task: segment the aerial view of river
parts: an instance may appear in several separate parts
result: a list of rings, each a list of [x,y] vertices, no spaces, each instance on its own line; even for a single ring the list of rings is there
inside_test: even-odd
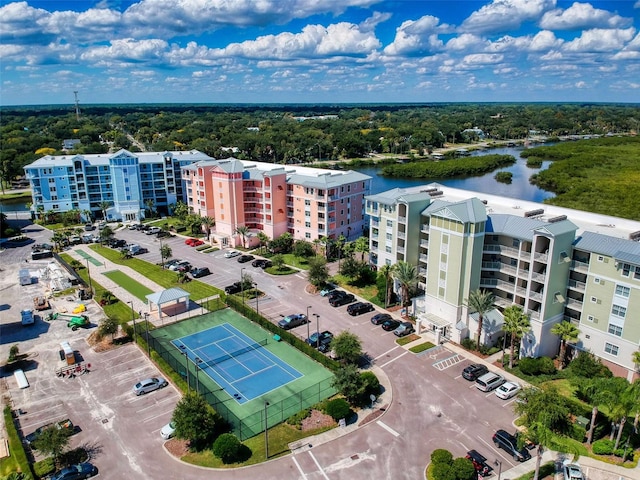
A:
[[[512,172],[512,184],[498,183],[494,178],[496,171],[481,176],[439,179],[425,179],[386,177],[379,175],[379,169],[375,167],[360,168],[356,170],[372,177],[371,193],[374,194],[395,188],[402,188],[425,185],[434,182],[450,187],[537,202],[541,202],[545,199],[552,197],[553,193],[540,189],[536,186],[529,183],[529,177],[535,173],[548,167],[551,162],[543,162],[542,168],[530,168],[526,166],[526,159],[519,156],[524,147],[506,147],[472,152],[472,156],[492,154],[505,154],[514,156],[518,161],[507,168],[498,169],[502,171]]]

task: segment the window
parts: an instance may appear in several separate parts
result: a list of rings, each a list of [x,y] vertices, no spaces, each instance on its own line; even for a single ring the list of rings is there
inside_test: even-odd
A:
[[[612,315],[622,318],[625,318],[626,314],[626,308],[622,306],[614,304],[611,311]]]
[[[305,234],[305,238],[309,239],[311,238],[311,234],[308,232],[306,233]]]
[[[589,322],[594,322],[595,318],[593,315],[589,315],[588,314],[587,319]]]
[[[442,244],[447,245],[449,242],[449,235],[443,234],[442,237]]]
[[[628,298],[630,294],[630,290],[629,287],[624,286],[620,285],[616,285],[615,293],[617,296],[621,296],[627,298]]]
[[[305,222],[305,226],[306,228],[310,228],[311,226],[311,222]]]
[[[391,253],[392,251],[391,246],[386,246],[385,249],[386,253]]]
[[[609,343],[605,343],[604,351],[609,354],[616,356],[618,355],[619,346],[615,345]]]
[[[392,241],[393,237],[392,233],[386,233],[386,238],[388,241]]]
[[[520,241],[517,239],[513,239],[512,244],[513,247],[518,248],[520,244]]]
[[[622,327],[614,324],[610,323],[608,327],[608,333],[617,336],[621,337],[622,335],[622,331],[623,331]]]
[[[392,228],[393,226],[393,222],[392,220],[388,220],[386,221],[386,225],[388,228]]]
[[[598,257],[597,255],[597,260],[598,262],[602,262],[604,261],[604,257],[599,255]]]
[[[306,199],[305,202],[305,206],[310,206],[311,204],[310,200]]]

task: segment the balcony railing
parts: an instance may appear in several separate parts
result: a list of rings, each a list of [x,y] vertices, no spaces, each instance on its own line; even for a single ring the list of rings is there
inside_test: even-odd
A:
[[[584,292],[586,288],[586,283],[575,280],[569,280],[568,283],[568,287],[577,290]]]
[[[399,223],[407,224],[407,217],[403,216],[398,216],[397,218]]]
[[[419,256],[419,261],[424,262],[422,263],[427,263],[428,261],[428,255],[422,254],[420,255]]]
[[[372,219],[371,221],[371,225],[374,227],[378,227],[379,225],[379,221],[375,220]]]
[[[531,275],[532,280],[533,280],[539,283],[544,283],[546,279],[546,275],[542,273],[533,272]]]
[[[541,262],[547,262],[549,257],[548,253],[539,252],[535,252],[534,255],[534,259]]]
[[[571,268],[582,272],[587,272],[590,264],[576,260],[573,260],[571,264]]]
[[[427,248],[428,248],[429,244],[429,241],[425,239],[421,239],[420,242],[420,247]]]
[[[582,301],[575,299],[571,298],[567,298],[566,305],[566,306],[575,310],[582,311],[583,303]]]
[[[397,237],[400,239],[406,239],[406,233],[404,232],[397,232]]]
[[[425,232],[429,232],[429,224],[421,224],[421,231]]]

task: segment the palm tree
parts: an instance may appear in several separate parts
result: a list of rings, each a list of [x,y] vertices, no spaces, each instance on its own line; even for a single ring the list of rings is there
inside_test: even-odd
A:
[[[153,199],[147,199],[145,202],[146,209],[148,210],[150,218],[151,216],[152,218],[155,210],[155,204]]]
[[[602,379],[597,382],[597,393],[594,400],[600,403],[604,403],[608,408],[611,416],[618,425],[618,432],[614,447],[614,451],[618,449],[620,440],[628,415],[633,412],[638,412],[640,408],[640,382],[638,381],[632,384],[620,377],[613,377],[611,378]],[[615,429],[612,429],[610,439],[613,440]]]
[[[160,248],[161,260],[162,267],[164,270],[165,259],[169,259],[172,255],[172,250],[170,246],[166,244],[162,244]]]
[[[380,274],[384,276],[385,280],[385,286],[386,290],[385,295],[385,308],[387,308],[393,287],[392,276],[393,270],[393,266],[389,264],[384,264],[379,270]]]
[[[635,365],[637,370],[640,370],[640,349],[632,354],[632,360]]]
[[[260,231],[257,235],[258,241],[259,239],[259,244],[261,252],[264,252],[264,248],[268,243],[270,239],[269,238],[263,231]]]
[[[366,237],[360,237],[355,241],[354,250],[357,252],[361,253],[361,261],[364,261],[364,254],[368,252],[369,252],[369,239]]]
[[[324,251],[323,255],[327,260],[328,258],[328,247],[330,240],[327,236],[323,236],[319,238],[320,244],[323,247]]]
[[[246,238],[249,233],[249,227],[242,225],[240,226],[239,226],[235,229],[234,233],[241,236],[242,240],[243,247],[246,248]]]
[[[209,239],[211,228],[213,228],[216,224],[215,218],[208,216],[204,216],[206,217],[202,217],[202,225],[205,229],[207,238],[208,241]]]
[[[402,305],[405,307],[409,305],[410,301],[410,289],[416,284],[418,280],[417,268],[415,266],[403,261],[400,261],[394,265],[392,272],[392,276],[400,283],[402,295]]]
[[[504,314],[504,318],[503,331],[511,335],[510,349],[509,368],[513,369],[513,359],[515,355],[515,346],[527,332],[531,331],[531,327],[528,314],[524,313],[521,306],[517,305],[513,305],[505,309]]]
[[[568,321],[563,321],[556,324],[551,328],[550,332],[559,337],[561,342],[560,346],[559,361],[559,369],[563,369],[565,365],[566,348],[567,342],[575,342],[579,338],[580,330]]]
[[[477,344],[477,350],[480,350],[481,337],[484,315],[494,308],[494,294],[488,291],[479,289],[471,292],[470,291],[469,298],[465,300],[465,305],[473,312],[478,312]]]
[[[92,214],[91,210],[83,210],[82,213],[85,222],[91,222],[92,220]]]
[[[67,238],[62,231],[59,230],[55,232],[51,238],[51,240],[59,251],[63,249],[62,248],[64,243]]]
[[[107,216],[106,211],[111,207],[112,203],[113,202],[107,201],[102,201],[99,203],[99,207],[101,211],[103,216],[103,220],[107,221]]]

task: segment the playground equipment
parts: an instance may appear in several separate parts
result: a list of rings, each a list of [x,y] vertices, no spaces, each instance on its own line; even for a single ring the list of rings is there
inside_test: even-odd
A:
[[[80,328],[86,328],[90,325],[89,318],[85,315],[77,315],[57,313],[52,313],[54,314],[49,314],[46,318],[47,321],[58,320],[64,320],[68,322],[67,325],[69,327],[74,331]]]

